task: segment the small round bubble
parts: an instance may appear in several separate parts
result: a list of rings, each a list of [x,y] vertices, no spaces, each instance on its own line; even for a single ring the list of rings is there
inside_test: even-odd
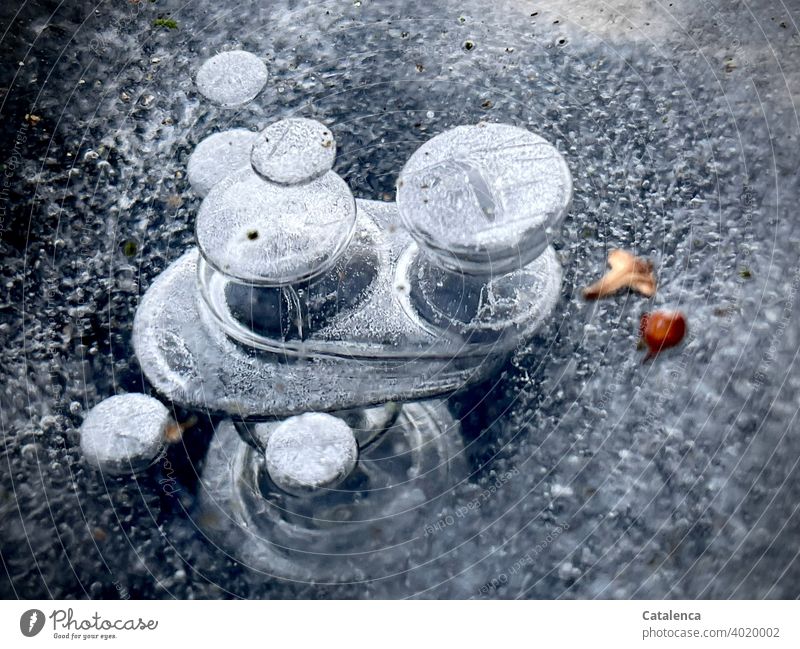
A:
[[[115,474],[130,473],[146,467],[156,459],[163,448],[165,431],[172,421],[168,410],[160,401],[143,394],[130,393],[111,397],[97,404],[87,415],[80,428],[80,447],[84,457],[89,463],[105,472]]]
[[[289,493],[299,493],[333,487],[353,470],[357,461],[358,447],[353,431],[343,420],[325,413],[308,413],[287,419],[278,426],[269,437],[265,452],[267,470],[274,483]]]
[[[250,164],[250,153],[257,134],[245,129],[233,129],[213,134],[201,141],[190,156],[187,167],[188,179],[193,189],[202,197],[206,196],[212,187],[225,178],[239,170],[247,168]]]
[[[263,61],[252,53],[238,50],[221,53],[210,58],[201,66],[197,74],[196,81],[199,91],[209,100],[224,107],[238,107],[254,99],[264,87],[268,78],[268,70]]]
[[[324,174],[332,169],[336,153],[336,144],[332,133],[325,125],[315,120],[303,118],[289,118],[277,122],[269,126],[259,133],[252,150],[251,162],[255,170],[270,181],[285,184],[293,184],[307,182]]]

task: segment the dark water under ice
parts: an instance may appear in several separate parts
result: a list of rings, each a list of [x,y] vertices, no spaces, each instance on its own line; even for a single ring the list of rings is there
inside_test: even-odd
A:
[[[649,2],[409,1],[157,2],[101,3],[5,2],[2,14],[2,132],[0,316],[0,595],[30,597],[562,597],[793,597],[800,596],[798,370],[797,291],[800,287],[797,93],[800,65],[797,11],[780,2]],[[205,419],[154,468],[137,479],[104,477],[81,463],[77,430],[88,407],[117,391],[147,391],[130,345],[131,322],[140,296],[163,269],[191,245],[199,200],[186,182],[186,160],[200,139],[228,127],[260,128],[290,114],[311,117],[332,127],[339,150],[335,168],[360,197],[391,201],[397,172],[420,143],[451,126],[484,120],[514,123],[542,134],[564,153],[572,170],[576,198],[555,244],[566,273],[561,299],[549,324],[490,383],[451,398],[451,410],[462,418],[472,470],[440,521],[421,521],[435,529],[420,568],[364,583],[333,587],[283,582],[249,570],[206,543],[186,513],[194,506],[196,475],[213,428]],[[602,273],[609,248],[624,247],[654,260],[661,285],[654,305],[684,310],[691,334],[682,346],[643,366],[636,348],[638,318],[654,304],[634,294],[586,304],[579,289]],[[217,109],[198,94],[191,79],[199,64],[217,51],[244,48],[266,59],[271,79],[258,99],[240,110]],[[178,28],[153,27],[154,19],[174,17]]]

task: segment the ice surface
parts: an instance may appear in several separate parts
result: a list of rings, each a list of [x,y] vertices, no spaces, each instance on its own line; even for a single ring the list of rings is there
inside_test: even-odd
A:
[[[307,413],[284,420],[269,436],[265,452],[266,467],[272,480],[282,489],[290,493],[301,493],[332,488],[352,471],[357,461],[358,448],[353,431],[341,418],[322,413]]]
[[[335,172],[328,172],[316,180],[300,185],[286,186],[268,182],[249,168],[237,173],[217,185],[204,200],[197,217],[197,242],[207,262],[225,274],[252,284],[278,286],[298,282],[318,275],[331,267],[350,241],[355,227],[356,215],[355,201],[346,183]]]
[[[250,153],[257,134],[247,129],[232,129],[210,135],[199,143],[189,158],[187,166],[187,176],[192,187],[200,197],[206,196],[212,187],[222,180],[242,169],[250,168]]]
[[[143,394],[130,393],[113,396],[102,401],[89,411],[80,428],[80,444],[82,453],[88,462],[103,471],[112,474],[133,472],[149,465],[157,458],[165,443],[164,434],[171,420],[168,409],[158,400]]]
[[[294,184],[308,182],[330,171],[333,166],[336,154],[336,145],[332,133],[324,124],[307,118],[288,118],[274,123],[259,133],[253,147],[251,160],[253,168],[270,181],[283,184]]]
[[[557,228],[571,202],[572,182],[566,162],[556,149],[543,138],[524,129],[504,124],[480,123],[474,126],[459,126],[435,137],[424,144],[411,156],[399,176],[397,198],[399,211],[404,223],[424,251],[450,268],[467,272],[498,275],[524,266],[540,254],[548,244],[547,228]]]
[[[268,78],[268,70],[263,61],[253,54],[239,50],[219,53],[205,61],[197,72],[196,82],[199,91],[208,99],[226,108],[234,108],[253,100],[265,86]]]
[[[4,96],[2,130],[5,142],[0,320],[0,407],[2,411],[0,493],[1,594],[8,598],[147,598],[592,598],[797,598],[800,576],[797,556],[800,440],[795,427],[800,387],[797,250],[800,244],[797,97],[800,63],[792,4],[683,0],[549,0],[543,3],[398,0],[327,4],[297,0],[227,3],[198,0],[180,12],[178,30],[153,30],[163,3],[69,4],[39,35],[29,29],[44,3],[25,3],[4,40],[17,77]],[[438,510],[424,521],[436,530],[410,547],[408,570],[379,579],[335,587],[275,579],[232,560],[185,516],[195,508],[195,481],[213,430],[202,423],[138,480],[105,481],[81,459],[78,429],[88,408],[110,394],[148,389],[131,343],[131,323],[142,296],[160,273],[192,246],[199,199],[186,180],[186,162],[197,141],[223,128],[262,128],[280,118],[301,115],[336,125],[337,170],[359,197],[391,201],[401,164],[430,137],[460,123],[509,122],[543,135],[566,155],[574,181],[573,207],[551,237],[565,276],[556,308],[534,337],[493,380],[449,398],[449,407],[462,418],[470,469],[453,493],[454,507],[474,506],[451,526]],[[204,59],[232,46],[262,54],[271,71],[270,89],[238,111],[223,109],[197,94],[192,78]],[[617,246],[654,259],[660,278],[655,304],[626,293],[596,304],[582,301],[579,289],[604,272],[608,250]],[[681,308],[689,317],[690,340],[644,366],[635,348],[639,315],[653,308]],[[176,382],[208,368],[175,336],[164,336],[184,364],[170,368]],[[175,332],[198,312],[178,296],[167,320]],[[284,399],[269,380],[261,400]],[[396,212],[374,209],[391,227]],[[34,127],[24,117],[33,110],[42,120]]]

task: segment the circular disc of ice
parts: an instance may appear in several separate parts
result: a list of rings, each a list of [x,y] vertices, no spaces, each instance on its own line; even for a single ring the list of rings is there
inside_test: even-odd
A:
[[[571,177],[565,161],[556,149],[544,139],[524,129],[508,125],[486,123],[473,126],[460,126],[434,137],[418,149],[404,166],[398,181],[397,202],[402,221],[423,250],[444,267],[466,273],[493,274],[510,272],[525,265],[542,253],[548,244],[547,228],[558,224],[569,207],[572,193]]]
[[[265,180],[252,169],[235,173],[214,187],[203,202],[197,217],[197,240],[201,253],[211,266],[224,274],[249,284],[264,286],[283,286],[312,278],[330,269],[347,246],[354,232],[356,220],[355,200],[347,184],[335,172],[329,172],[317,179],[303,185],[278,185]]]
[[[114,474],[129,473],[147,467],[159,456],[164,444],[164,434],[171,421],[169,411],[160,401],[143,394],[132,393],[113,396],[101,402],[90,410],[80,428],[80,447],[85,458],[89,463],[106,472]]]
[[[210,135],[199,143],[189,158],[187,168],[188,179],[193,189],[203,198],[213,186],[236,171],[246,168],[250,165],[250,153],[257,134],[245,129],[233,129]]]
[[[197,73],[196,81],[199,91],[208,99],[224,107],[235,107],[240,106],[254,99],[267,83],[268,71],[263,61],[253,54],[239,50],[220,53],[205,61]]]
[[[321,413],[309,413],[285,419],[269,436],[265,452],[266,465],[270,477],[277,486],[290,493],[307,493],[315,490],[333,487],[353,470],[357,461],[358,449],[353,430],[342,420],[332,415]]]
[[[333,165],[336,153],[336,145],[331,131],[323,124],[312,119],[300,118],[288,118],[272,124],[260,132],[253,147],[251,161],[254,169],[266,178],[276,183],[289,184],[303,183],[318,177],[330,171]]]

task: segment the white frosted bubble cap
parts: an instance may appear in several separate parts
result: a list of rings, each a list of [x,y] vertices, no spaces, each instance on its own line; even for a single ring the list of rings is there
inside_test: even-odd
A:
[[[128,473],[147,467],[158,457],[164,445],[166,429],[172,422],[168,409],[158,400],[143,394],[132,393],[113,396],[101,402],[89,411],[80,428],[80,447],[83,455],[90,464],[106,472],[115,474]]]
[[[188,160],[187,171],[188,179],[193,189],[202,197],[206,196],[212,187],[225,178],[237,171],[248,168],[250,164],[250,153],[257,134],[245,129],[232,129],[210,135],[201,141],[196,147]]]
[[[198,245],[205,259],[212,267],[226,275],[252,285],[279,286],[296,283],[314,277],[330,269],[351,240],[356,224],[355,200],[345,181],[332,171],[317,179],[301,185],[279,185],[265,180],[251,169],[237,173],[216,185],[204,200],[198,213],[196,230]]]
[[[358,446],[352,429],[341,419],[325,413],[307,413],[284,420],[270,435],[265,450],[266,465],[270,477],[276,485],[290,493],[306,493],[313,490],[333,487],[354,469],[358,455]]]
[[[456,127],[429,140],[414,153],[404,167],[398,179],[397,202],[402,221],[424,252],[434,257],[442,265],[453,270],[470,273],[506,273],[525,265],[541,254],[549,242],[546,229],[559,224],[571,203],[572,183],[567,164],[556,148],[541,137],[521,128],[509,125],[484,123],[477,125]]]
[[[308,182],[326,173],[332,169],[336,153],[336,145],[332,132],[323,124],[315,120],[304,118],[288,118],[271,124],[259,133],[252,150],[251,161],[254,169],[267,179],[277,183],[292,184]]]
[[[196,76],[196,83],[199,91],[209,100],[224,107],[238,107],[254,99],[264,87],[268,78],[268,70],[263,61],[253,53],[238,50],[218,53],[203,63]]]

